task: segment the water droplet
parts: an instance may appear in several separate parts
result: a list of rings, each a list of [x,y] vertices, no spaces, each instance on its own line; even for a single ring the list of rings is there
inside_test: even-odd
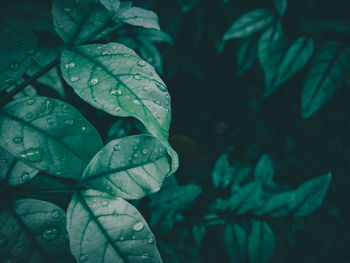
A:
[[[135,153],[134,156],[134,158],[136,158],[140,155],[136,153]]]
[[[75,67],[77,65],[73,62],[69,63],[68,63],[64,65],[65,69],[70,69]]]
[[[81,130],[84,131],[87,129],[84,125],[82,128],[81,126]]]
[[[49,113],[52,113],[54,109],[54,102],[50,101],[51,100],[46,100],[46,107]]]
[[[118,106],[114,108],[115,111],[119,111],[121,108]]]
[[[147,64],[146,63],[144,60],[139,60],[137,63],[138,66],[143,67]]]
[[[130,56],[130,54],[124,54],[123,56],[127,58],[131,57]]]
[[[67,105],[65,105],[61,108],[66,111],[70,109],[69,108]]]
[[[12,78],[8,78],[3,82],[6,82],[4,83],[8,85],[11,84],[16,80]]]
[[[116,89],[117,94],[121,96],[122,94],[122,90],[118,89],[117,91]]]
[[[116,143],[113,147],[114,151],[119,151],[120,150],[120,146],[117,144]]]
[[[109,55],[110,53],[110,52],[106,50],[102,52],[102,55]]]
[[[92,78],[89,83],[90,85],[94,85],[98,84],[99,80],[96,78]]]
[[[134,235],[133,234],[132,239],[136,239],[136,236]]]
[[[165,85],[161,84],[157,82],[155,82],[156,85],[158,89],[159,89],[164,92],[167,90]]]
[[[6,236],[0,234],[0,248],[2,248],[6,247],[7,243],[8,245],[8,240]]]
[[[64,125],[68,126],[72,126],[74,124],[74,120],[72,119],[68,119],[64,121]]]
[[[107,201],[103,201],[102,204],[103,208],[104,207],[108,206],[109,202]]]
[[[47,119],[47,123],[51,126],[55,124],[55,120],[52,118],[50,117]]]
[[[21,177],[23,182],[26,182],[30,180],[31,178],[30,174],[26,172],[23,172]]]
[[[66,12],[70,12],[71,11],[70,8],[64,8],[65,13]]]
[[[142,152],[143,154],[147,154],[148,152],[148,150],[147,149],[143,149]]]
[[[149,238],[147,242],[150,244],[151,244],[155,241],[154,240],[151,236],[151,238]]]
[[[35,51],[34,49],[31,49],[27,51],[26,54],[29,55],[34,55]]]
[[[74,76],[69,79],[73,82],[75,82],[79,80],[79,78],[78,77]]]
[[[141,258],[144,259],[148,259],[149,258],[149,254],[146,253],[142,255]]]
[[[133,99],[133,103],[138,105],[141,104],[139,100],[135,99],[134,101]]]
[[[109,91],[110,96],[111,95],[113,95],[117,94],[117,90],[113,89]]]
[[[149,89],[147,88],[149,87],[146,86],[142,87],[142,89],[143,91],[147,91]]]
[[[134,231],[141,231],[144,227],[144,226],[143,222],[139,221],[140,222],[135,223],[132,228]]]
[[[155,100],[154,103],[158,105],[162,104],[161,103],[159,100]]]
[[[29,105],[33,105],[35,103],[35,99],[33,98],[29,98],[27,101],[28,106]]]
[[[140,80],[141,79],[141,75],[139,74],[135,74],[134,77],[135,80]]]
[[[58,171],[56,172],[56,176],[61,176],[62,174],[62,172]]]
[[[28,118],[32,118],[33,117],[33,113],[31,112],[27,112],[29,113],[26,113],[25,117]]]
[[[23,142],[23,138],[21,137],[15,137],[14,139],[13,137],[13,141],[15,144],[19,144]]]
[[[86,255],[81,255],[79,258],[80,261],[83,262],[87,260],[88,258],[88,256]]]
[[[42,159],[43,158],[42,153],[42,149],[40,148],[28,148],[30,149],[24,151],[20,154],[20,158],[21,157],[26,160],[32,162],[40,162]]]
[[[53,210],[52,212],[52,216],[57,219],[58,218],[60,217],[60,212],[57,210]]]
[[[49,228],[51,229],[46,229],[43,234],[43,239],[48,240],[46,241],[51,241],[55,239],[59,236],[59,231],[55,228]]]
[[[18,70],[20,65],[19,64],[18,62],[14,62],[10,64],[9,67],[11,70]]]
[[[125,238],[126,237],[122,236],[120,238],[121,241],[125,240]]]

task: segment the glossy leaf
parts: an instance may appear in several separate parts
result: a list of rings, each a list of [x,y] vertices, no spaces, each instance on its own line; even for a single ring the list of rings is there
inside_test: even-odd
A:
[[[254,176],[256,180],[261,182],[264,184],[268,184],[272,183],[272,179],[275,171],[274,170],[273,162],[269,155],[265,154],[259,159],[254,171]]]
[[[262,221],[253,220],[250,234],[248,240],[248,247],[249,263],[266,263],[270,261],[273,255],[275,247],[275,238],[273,232],[269,226],[266,222]]]
[[[132,50],[121,44],[114,43],[110,43],[106,45],[86,45],[75,48],[71,50],[63,51],[61,59],[61,70],[64,78],[80,97],[96,108],[115,116],[133,116],[140,120],[155,137],[159,138],[167,148],[169,154],[172,158],[172,172],[176,170],[178,165],[177,155],[167,141],[171,117],[170,102],[170,97],[166,87],[151,65],[142,59]]]
[[[154,263],[162,261],[155,243],[155,238],[145,220],[135,207],[121,198],[113,198],[96,191],[89,190],[74,195],[70,204],[67,210],[67,228],[70,240],[70,248],[72,253],[78,262],[90,263],[101,262],[150,262]]]
[[[274,195],[266,202],[260,207],[253,212],[260,215],[266,215],[276,217],[286,216],[292,212],[296,205],[296,195],[295,191],[288,191],[280,193]]]
[[[140,45],[139,45],[138,49],[140,56],[152,65],[159,74],[163,74],[162,56],[158,49],[152,42],[147,39],[145,39],[139,38]]]
[[[315,57],[312,61],[310,69],[307,75],[303,86],[301,102],[302,110],[302,118],[309,118],[325,104],[331,99],[336,90],[343,85],[349,72],[350,61],[349,54],[350,56],[349,48],[338,42],[327,42],[320,47],[316,51]]]
[[[277,80],[276,81],[276,87],[282,83],[286,81],[292,77],[306,65],[310,58],[313,52],[314,48],[314,44],[313,40],[307,37],[300,37],[292,43],[285,55],[279,67]]]
[[[226,224],[224,230],[224,237],[225,247],[228,254],[230,258],[232,263],[235,263],[246,262],[247,237],[245,230],[243,228],[236,224]]]
[[[243,15],[235,21],[224,35],[222,40],[226,41],[230,39],[239,38],[243,38],[248,37],[268,27],[273,22],[274,18],[273,12],[269,9],[256,9]]]
[[[193,237],[195,241],[197,246],[200,247],[201,245],[206,232],[206,226],[202,225],[195,225],[194,227],[193,225],[192,231]]]
[[[151,28],[158,29],[159,31],[160,27],[158,21],[158,17],[156,13],[150,10],[145,9],[138,7],[130,7],[132,8],[125,9],[121,9],[117,16],[115,18],[117,22],[121,22],[132,25],[136,26],[140,26],[146,28]]]
[[[212,181],[215,188],[225,188],[231,183],[233,176],[228,159],[228,156],[229,155],[225,154],[221,156],[220,157],[216,162],[212,172]]]
[[[235,214],[243,214],[254,209],[255,208],[260,205],[261,199],[261,186],[259,182],[255,181],[254,182],[246,184],[245,186],[240,189],[237,193],[233,193],[232,197],[230,199],[229,209],[233,210]]]
[[[7,104],[0,112],[0,129],[1,133],[0,146],[4,148],[16,158],[24,161],[36,168],[56,176],[68,178],[79,178],[90,160],[102,146],[101,138],[93,126],[74,108],[68,104],[55,99],[44,97],[22,97]]]
[[[282,17],[284,14],[286,10],[288,2],[288,0],[274,0],[274,5],[276,10],[278,14],[278,15]]]
[[[326,194],[331,181],[331,174],[329,174],[316,178],[310,180],[299,186],[295,193],[296,197],[296,205],[294,209],[294,216],[304,216],[308,215],[318,208],[321,204]]]
[[[241,75],[247,71],[254,63],[256,59],[257,55],[257,46],[258,42],[256,38],[252,37],[249,38],[240,40],[238,43],[237,58],[237,75]]]
[[[12,208],[0,210],[0,242],[1,246],[0,253],[0,262],[13,262],[18,263],[22,262],[37,263],[53,262],[57,263],[70,262],[75,262],[69,251],[69,242],[67,238],[66,223],[66,216],[64,211],[59,207],[52,203],[33,199],[19,199],[14,202]]]
[[[20,20],[16,20],[13,18],[2,15],[0,19],[0,37],[1,41],[0,46],[0,91],[6,89],[16,82],[16,80],[20,78],[23,73],[25,73],[32,63],[35,53],[37,42],[32,32]]]
[[[136,27],[138,28],[134,28],[132,32],[138,39],[143,38],[141,39],[146,39],[154,43],[164,42],[167,43],[172,44],[173,42],[173,40],[171,36],[167,33],[163,31],[152,28],[148,28]]]
[[[81,183],[91,188],[106,192],[114,196],[118,196],[127,199],[138,199],[155,192],[159,190],[165,177],[170,170],[170,165],[165,147],[155,138],[149,135],[136,135],[114,140],[109,143],[98,153],[94,157],[86,168],[81,179]]]
[[[38,170],[30,166],[22,161],[15,158],[1,147],[0,148],[0,180],[4,182],[6,185],[13,186],[22,184],[28,181],[32,178],[38,174]]]
[[[58,34],[63,40],[66,43],[83,43],[94,38],[100,34],[109,22],[110,16],[108,10],[100,4],[98,0],[54,0],[52,9],[54,26]]]

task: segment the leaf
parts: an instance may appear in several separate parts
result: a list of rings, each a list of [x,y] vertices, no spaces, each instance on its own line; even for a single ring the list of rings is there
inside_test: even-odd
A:
[[[288,2],[288,0],[274,0],[274,5],[277,12],[280,17],[282,17],[284,14],[286,10]]]
[[[151,28],[155,29],[160,30],[159,22],[158,21],[158,17],[156,13],[150,10],[145,9],[138,7],[130,7],[126,8],[119,8],[118,12],[114,15],[114,18],[117,23],[125,23],[130,25],[143,27],[146,28]]]
[[[119,0],[100,0],[100,3],[111,12],[117,12],[115,11],[119,10],[121,3]]]
[[[179,63],[183,70],[192,76],[200,80],[203,80],[203,74],[197,63],[192,59],[188,57],[184,56],[183,56],[180,61]]]
[[[216,162],[213,169],[212,174],[212,181],[215,188],[225,188],[231,183],[233,176],[228,159],[228,154],[224,154],[220,156],[220,157]]]
[[[140,44],[138,48],[140,56],[143,58],[152,65],[159,74],[163,74],[162,57],[162,56],[158,49],[153,43],[146,39],[143,39],[139,38]]]
[[[10,153],[16,158],[24,161],[34,167],[56,176],[68,178],[79,178],[90,160],[102,146],[101,138],[93,126],[74,108],[68,104],[58,100],[50,98],[37,96],[39,97],[22,97],[7,104],[0,112],[0,129],[1,133],[0,142],[0,146]]]
[[[330,184],[331,180],[331,172],[329,174],[312,179],[299,186],[295,193],[296,195],[296,205],[294,209],[294,216],[304,216],[308,215],[318,208],[321,204],[326,194]]]
[[[47,262],[74,262],[69,250],[69,242],[67,238],[66,223],[66,216],[64,211],[59,207],[52,203],[33,199],[18,199],[13,204],[13,208],[3,209],[0,213],[0,242],[1,246],[0,255],[1,262],[27,262],[34,263],[38,262],[42,263]]]
[[[229,209],[233,210],[235,214],[239,215],[242,214],[246,213],[260,205],[261,201],[261,186],[259,182],[255,181],[247,184],[243,187],[236,193],[234,193],[230,199],[229,205]]]
[[[317,49],[314,59],[312,61],[310,69],[307,75],[303,86],[301,102],[302,110],[302,117],[306,119],[310,117],[325,104],[329,101],[337,89],[345,82],[349,69],[349,48],[338,42],[327,42]]]
[[[265,81],[265,91],[264,96],[270,95],[276,88],[276,80],[277,82],[279,68],[284,56],[287,44],[285,35],[282,31],[280,23],[277,23],[265,31],[262,35],[259,41],[258,48],[258,57],[260,64],[264,71]]]
[[[183,13],[186,13],[193,9],[200,1],[201,0],[178,0],[178,4],[179,4]]]
[[[38,174],[38,170],[15,158],[1,147],[0,148],[0,180],[3,181],[6,185],[13,186],[22,184],[28,181],[32,178]]]
[[[32,33],[27,27],[18,20],[2,15],[0,19],[0,37],[1,41],[0,46],[0,91],[7,89],[19,79],[23,73],[25,73],[32,63],[34,56],[37,42]]]
[[[256,60],[257,54],[257,46],[258,42],[256,38],[252,37],[251,38],[243,39],[238,42],[237,59],[237,75],[241,75],[245,72],[253,65],[255,60]]]
[[[225,247],[228,254],[231,260],[231,262],[235,263],[246,262],[246,252],[247,240],[247,236],[243,228],[236,224],[226,224],[224,230],[224,237]]]
[[[155,238],[142,215],[138,212],[136,208],[121,198],[113,198],[96,191],[89,190],[75,194],[67,210],[67,228],[70,240],[70,248],[73,255],[78,262],[90,263],[101,262],[162,262],[155,243]]]
[[[134,28],[132,32],[138,38],[146,39],[154,43],[165,42],[171,44],[173,44],[173,40],[171,36],[167,33],[163,31],[152,28],[148,28],[136,27],[138,28]]]
[[[250,175],[252,168],[250,167],[245,167],[240,169],[234,173],[234,184],[232,185],[231,192],[234,193],[239,190],[240,186],[245,179]]]
[[[269,9],[256,9],[245,14],[240,17],[232,24],[223,37],[223,41],[225,41],[236,38],[243,38],[248,37],[268,27],[273,22],[274,18],[273,12]]]
[[[274,195],[265,203],[260,207],[255,210],[254,213],[260,215],[265,215],[276,217],[286,216],[291,212],[292,212],[296,205],[296,193],[293,191],[286,191],[288,192],[279,193]]]
[[[201,245],[206,232],[206,226],[202,225],[195,225],[194,227],[193,225],[192,231],[193,237],[195,241],[197,246],[200,247]]]
[[[87,166],[81,179],[81,184],[125,199],[138,199],[155,192],[159,190],[166,175],[170,170],[170,165],[165,147],[155,138],[149,135],[134,135],[115,140],[109,143],[98,153],[94,157]]]
[[[110,19],[109,12],[100,4],[98,0],[53,0],[53,5],[52,9],[53,15],[53,20],[56,31],[65,43],[77,43],[75,44],[83,43],[94,38],[99,35],[108,24]]]
[[[140,120],[154,136],[158,138],[167,148],[168,153],[172,158],[172,173],[178,168],[178,158],[176,153],[171,147],[168,142],[168,133],[171,119],[170,98],[169,94],[165,85],[155,71],[153,67],[138,56],[135,52],[123,45],[115,43],[110,43],[105,45],[85,45],[69,50],[63,51],[61,59],[61,71],[64,78],[67,82],[81,98],[96,108],[104,111],[112,115],[125,117],[132,116]]]
[[[310,58],[313,52],[314,48],[314,43],[312,39],[307,37],[300,37],[292,43],[285,55],[279,67],[277,80],[276,81],[276,87],[282,83],[286,81],[292,77],[306,65]]]
[[[262,182],[263,184],[267,184],[272,183],[272,179],[275,171],[274,170],[273,162],[269,155],[265,154],[260,158],[260,159],[258,162],[254,171],[254,176],[255,180]]]
[[[269,226],[266,222],[262,221],[253,220],[252,225],[251,232],[248,239],[248,247],[249,263],[266,263],[270,261],[273,255],[275,248],[275,240],[273,232]]]

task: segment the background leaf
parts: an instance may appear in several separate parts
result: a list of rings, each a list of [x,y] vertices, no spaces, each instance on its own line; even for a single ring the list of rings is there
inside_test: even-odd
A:
[[[201,245],[206,232],[206,226],[202,225],[195,225],[192,229],[192,231],[193,237],[195,241],[197,246],[200,247]]]
[[[232,263],[235,263],[246,262],[247,237],[247,236],[244,229],[238,225],[236,224],[226,224],[224,230],[224,237],[225,247],[228,254],[230,258]]]
[[[123,23],[129,24],[135,26],[140,26],[146,28],[151,28],[158,29],[159,31],[160,27],[158,21],[158,17],[156,13],[150,10],[138,7],[131,7],[129,8],[121,8],[114,18],[118,23],[122,22]]]
[[[244,39],[238,41],[237,60],[237,75],[241,75],[249,69],[254,63],[256,59],[257,55],[257,46],[258,42],[256,38],[255,37],[252,37]]]
[[[278,15],[282,17],[284,14],[286,10],[288,2],[288,0],[274,0],[274,5],[276,10],[278,14]]]
[[[228,161],[228,156],[229,155],[225,154],[221,156],[220,157],[216,162],[212,172],[212,180],[214,187],[219,188],[226,188],[231,182],[233,177],[233,173],[231,170],[230,165]]]

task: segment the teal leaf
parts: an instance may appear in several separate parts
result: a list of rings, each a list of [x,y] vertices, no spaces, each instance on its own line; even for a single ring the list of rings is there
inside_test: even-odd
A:
[[[1,41],[0,46],[0,91],[7,89],[19,79],[23,73],[25,73],[32,63],[35,53],[37,42],[32,32],[19,20],[2,15],[0,19],[0,37]]]
[[[0,180],[6,184],[4,185],[12,186],[19,185],[25,183],[37,175],[39,171],[20,160],[17,159],[1,147],[0,148]]]
[[[237,75],[241,75],[249,69],[254,63],[256,59],[257,55],[257,46],[258,42],[256,38],[255,37],[251,37],[249,38],[240,40],[238,43],[237,58]]]
[[[215,188],[225,188],[231,183],[233,176],[228,159],[228,155],[227,154],[223,154],[216,162],[213,169],[212,174],[212,181]]]
[[[190,11],[197,6],[200,1],[201,0],[178,0],[178,4],[179,4],[183,13],[186,13]]]
[[[0,258],[2,262],[31,262],[35,263],[50,262],[75,262],[69,251],[69,242],[67,238],[66,223],[66,214],[61,208],[54,204],[44,201],[32,199],[19,199],[14,202],[10,208],[2,209],[0,213]]]
[[[331,99],[336,90],[344,84],[349,71],[349,66],[350,62],[349,57],[349,48],[338,42],[327,42],[316,50],[315,56],[311,63],[310,69],[306,77],[303,87],[301,100],[302,112],[302,118],[309,118],[325,104]]]
[[[143,27],[146,28],[153,28],[159,30],[160,30],[157,13],[153,12],[153,11],[138,7],[132,7],[128,8],[121,8],[114,18],[115,19],[117,23],[125,23],[130,25]]]
[[[68,104],[58,100],[50,98],[37,96],[39,97],[22,97],[11,102],[4,107],[0,112],[0,129],[1,133],[0,146],[10,153],[16,158],[24,161],[34,167],[56,176],[68,178],[79,178],[90,160],[102,146],[101,138],[95,128],[81,115],[79,111]]]
[[[306,182],[300,186],[298,188],[295,192],[296,197],[296,205],[294,209],[294,216],[304,216],[308,215],[318,208],[321,204],[326,194],[330,184],[331,180],[331,172],[329,174],[312,179]]]
[[[307,37],[300,37],[291,44],[284,57],[279,67],[277,80],[276,81],[276,87],[282,83],[286,81],[292,77],[306,65],[310,58],[313,52],[314,48],[314,43],[312,39]]]
[[[88,191],[76,193],[73,197],[67,209],[67,226],[70,242],[70,248],[73,255],[78,262],[90,263],[101,262],[150,262],[154,263],[162,261],[156,246],[155,238],[145,220],[135,207],[121,198],[113,198],[96,191],[90,190]]]
[[[265,81],[265,91],[264,96],[270,95],[276,88],[276,80],[277,82],[279,68],[284,56],[285,51],[287,47],[287,43],[286,38],[281,28],[281,23],[276,23],[263,33],[259,41],[258,48],[258,56],[259,62],[264,71]]]
[[[146,39],[154,43],[164,42],[169,44],[173,44],[173,40],[171,36],[167,33],[163,31],[152,28],[149,28],[137,27],[132,30],[134,36],[135,34],[138,39]]]
[[[236,224],[226,224],[224,228],[224,237],[225,247],[228,254],[232,263],[246,262],[247,237],[245,230],[243,228]]]
[[[286,216],[292,212],[296,205],[296,195],[295,191],[287,191],[285,192],[279,193],[274,195],[270,198],[258,208],[253,212],[256,214],[261,215],[265,215],[276,217]]]
[[[67,82],[81,98],[96,108],[115,116],[133,116],[140,120],[154,136],[160,139],[162,143],[166,146],[169,154],[172,158],[172,172],[176,171],[178,164],[178,160],[176,152],[172,149],[168,142],[168,133],[171,119],[170,96],[165,85],[151,65],[142,59],[132,50],[121,44],[114,43],[110,43],[105,45],[100,44],[79,46],[71,50],[67,50],[62,53],[61,62],[61,71],[64,78]]]
[[[79,44],[93,39],[101,33],[106,27],[110,21],[110,16],[108,10],[101,5],[98,0],[54,0],[52,9],[53,15],[53,20],[56,31],[65,43],[74,43]]]
[[[165,147],[155,138],[149,135],[134,135],[112,141],[105,146],[90,162],[85,170],[80,183],[89,187],[95,189],[126,199],[138,199],[155,192],[159,190],[165,177],[170,170],[170,165]]]
[[[121,2],[118,0],[100,0],[100,3],[107,9],[111,12],[116,13],[114,12],[118,11],[121,5]]]
[[[245,179],[251,174],[252,168],[250,167],[245,167],[240,169],[234,173],[234,182],[232,186],[231,191],[233,193],[239,190],[240,186]]]
[[[282,17],[284,14],[286,10],[288,2],[288,0],[274,0],[274,5],[277,12],[280,17]]]
[[[262,182],[264,184],[272,184],[272,180],[274,175],[275,170],[274,169],[274,164],[271,158],[266,154],[264,154],[259,160],[255,168],[254,172],[254,176],[255,180]]]
[[[266,222],[262,221],[253,220],[250,234],[248,240],[248,247],[249,263],[266,263],[270,261],[274,253],[275,247],[275,238],[273,233],[270,227]]]
[[[194,225],[192,229],[192,234],[195,242],[198,247],[200,247],[204,238],[206,231],[206,226],[204,225]]]
[[[274,18],[273,12],[269,9],[256,9],[243,15],[236,20],[230,27],[226,32],[223,37],[223,41],[225,41],[236,38],[243,38],[248,37],[268,27],[273,22]]]
[[[140,56],[152,65],[159,74],[163,74],[162,56],[158,49],[152,42],[145,38],[139,38],[140,45],[139,45],[138,49]]]
[[[260,205],[261,201],[261,197],[262,191],[260,182],[255,181],[250,183],[249,183],[242,187],[237,193],[233,193],[231,198],[229,200],[229,209],[234,211],[234,213],[238,215],[246,213],[252,210]]]

